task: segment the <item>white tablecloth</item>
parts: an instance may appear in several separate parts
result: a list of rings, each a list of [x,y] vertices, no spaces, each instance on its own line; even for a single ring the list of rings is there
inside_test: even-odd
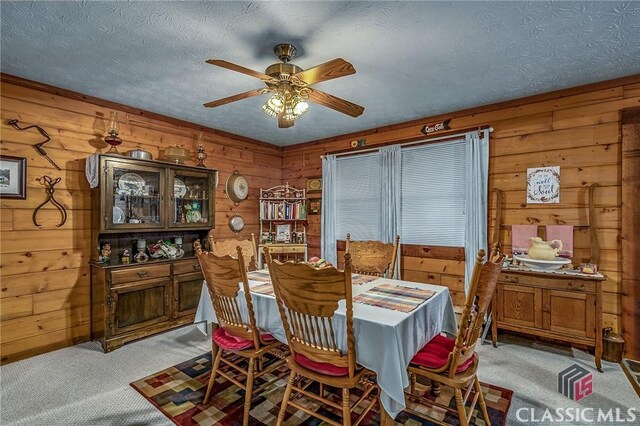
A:
[[[429,341],[440,332],[457,333],[456,321],[448,287],[379,278],[369,283],[353,286],[353,296],[358,295],[372,288],[385,283],[432,290],[436,294],[409,313],[405,313],[358,303],[354,303],[354,331],[356,342],[356,359],[359,364],[375,372],[381,391],[381,401],[388,414],[394,418],[405,408],[404,390],[409,384],[407,368],[412,357]],[[286,343],[284,330],[274,296],[252,293],[252,299],[258,327],[270,333],[279,340]],[[199,304],[195,318],[196,323],[217,322],[206,283],[204,283]],[[341,349],[346,349],[345,316],[345,302],[341,301],[334,322],[336,336],[342,336]],[[243,293],[239,304],[246,314],[246,306]],[[264,283],[255,281],[250,281],[250,288]],[[206,323],[199,324],[199,328],[206,333]]]

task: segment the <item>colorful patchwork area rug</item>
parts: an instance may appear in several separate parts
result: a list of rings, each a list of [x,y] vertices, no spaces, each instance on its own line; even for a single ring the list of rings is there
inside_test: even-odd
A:
[[[211,362],[211,354],[207,353],[131,383],[131,386],[135,389],[174,423],[181,426],[194,425],[208,426],[212,425],[233,426],[242,424],[244,398],[244,391],[222,377],[217,377],[210,401],[206,406],[202,404],[210,376]],[[275,425],[286,383],[286,378],[277,381],[252,398],[250,426]],[[505,425],[513,392],[493,385],[482,384],[492,425]],[[284,425],[318,426],[324,423],[289,406],[285,419]],[[397,425],[432,425],[436,424],[403,411],[395,420]],[[302,398],[298,402],[306,406],[313,406],[316,411],[339,421],[340,417],[325,407]],[[363,420],[362,425],[380,425],[377,404]],[[459,425],[458,419],[443,412],[428,411],[429,414],[450,424]],[[438,402],[448,402],[450,407],[455,407],[453,393],[447,393],[447,388],[443,385],[442,392],[438,397]],[[471,424],[478,425],[485,425],[478,406],[472,415]],[[424,407],[409,403],[409,407],[420,412],[426,412]],[[428,396],[428,386],[418,389]],[[353,394],[354,401],[358,396],[357,389]],[[256,379],[256,386],[264,383]],[[288,373],[285,368],[280,373]],[[267,375],[266,380],[274,378]]]

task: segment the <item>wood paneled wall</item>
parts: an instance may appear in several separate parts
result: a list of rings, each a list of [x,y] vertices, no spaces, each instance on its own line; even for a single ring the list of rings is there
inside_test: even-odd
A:
[[[424,138],[419,129],[425,124],[452,117],[450,125],[454,131],[486,125],[494,127],[490,142],[489,189],[497,188],[504,191],[503,224],[555,224],[588,225],[587,199],[589,186],[596,181],[602,186],[595,191],[595,203],[597,210],[597,235],[601,250],[600,269],[609,277],[604,284],[604,325],[621,329],[621,161],[620,111],[640,106],[640,76],[635,76],[487,106],[293,146],[284,149],[283,178],[293,185],[305,185],[307,178],[321,176],[321,154],[348,149],[352,140],[365,138],[367,147],[384,144],[397,143]],[[439,252],[439,248],[425,247],[419,252],[414,249],[402,258],[402,274],[405,279],[447,285],[453,290],[455,304],[461,304],[464,263],[450,251]],[[561,204],[547,205],[529,205],[525,203],[526,169],[539,166],[561,166]],[[575,262],[590,259],[588,229],[578,229],[575,236]],[[320,255],[320,216],[311,216],[309,229],[310,255]],[[499,238],[505,249],[509,251],[511,238],[509,231],[502,231]],[[491,197],[489,217],[491,236],[493,231],[491,218],[495,217],[495,198]]]
[[[84,174],[85,158],[94,153],[107,150],[103,140],[111,110],[118,111],[123,143],[118,149],[123,153],[138,146],[150,151],[157,159],[160,150],[174,144],[180,144],[193,149],[199,130],[197,126],[145,112],[2,75],[0,154],[27,158],[27,200],[2,199],[0,214],[0,355],[3,363],[89,340],[90,336],[89,261],[93,245],[91,241],[90,219],[91,211],[90,190]],[[247,225],[241,236],[258,233],[258,188],[281,184],[282,149],[278,147],[230,135],[211,129],[203,129],[204,147],[209,156],[205,163],[209,167],[219,170],[220,184],[216,190],[216,221],[215,236],[219,238],[234,237],[228,226],[228,219],[237,213],[244,217]],[[49,206],[39,214],[40,228],[32,223],[33,209],[45,200],[45,191],[37,179],[44,175],[63,178],[56,188],[56,197],[67,209],[68,219],[64,226],[56,228],[60,214]],[[236,169],[246,176],[250,185],[249,198],[238,206],[229,201],[223,191],[226,178]],[[9,119],[19,119],[21,126],[38,124],[50,134],[52,140],[45,145],[46,152],[64,169],[58,172],[30,145],[43,141],[36,129],[20,132],[7,125]]]

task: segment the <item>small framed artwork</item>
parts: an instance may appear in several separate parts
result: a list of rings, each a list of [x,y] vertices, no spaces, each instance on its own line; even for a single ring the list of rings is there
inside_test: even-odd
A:
[[[312,178],[308,178],[307,181],[307,192],[318,192],[322,191],[322,178],[320,177],[316,177]]]
[[[0,156],[0,198],[21,199],[26,199],[26,158],[7,156]]]
[[[275,242],[286,243],[290,243],[291,241],[291,224],[287,223],[288,224],[275,224],[276,230]]]
[[[308,207],[307,212],[308,215],[317,215],[321,214],[321,199],[311,199],[310,198]]]

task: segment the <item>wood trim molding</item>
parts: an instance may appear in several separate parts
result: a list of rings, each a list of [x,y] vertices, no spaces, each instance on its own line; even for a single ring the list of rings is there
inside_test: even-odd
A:
[[[400,243],[400,247],[401,255],[408,257],[424,258],[444,260],[463,261],[465,260],[465,251],[463,247],[453,247],[405,244]],[[346,245],[344,240],[337,240],[337,251],[345,251]]]
[[[4,73],[0,73],[0,82],[19,86],[83,102],[87,102],[104,108],[115,109],[125,112],[129,114],[161,121],[179,126],[190,128],[241,142],[255,144],[265,147],[278,149],[282,151],[283,147],[221,130],[201,125],[176,118],[140,109],[126,105],[87,95],[66,89],[30,80]]]
[[[453,119],[471,115],[490,112],[503,109],[516,107],[532,103],[547,101],[557,98],[571,96],[594,91],[607,89],[620,86],[640,83],[640,74],[633,75],[605,81],[588,84],[530,96],[466,109],[453,112],[448,112],[436,115],[399,123],[331,137],[325,138],[284,147],[285,149],[297,149],[310,146],[329,143],[349,139],[360,139],[369,135],[391,131],[413,126],[421,126],[428,122],[432,122],[449,118]],[[452,129],[452,131],[459,132],[461,129]]]

